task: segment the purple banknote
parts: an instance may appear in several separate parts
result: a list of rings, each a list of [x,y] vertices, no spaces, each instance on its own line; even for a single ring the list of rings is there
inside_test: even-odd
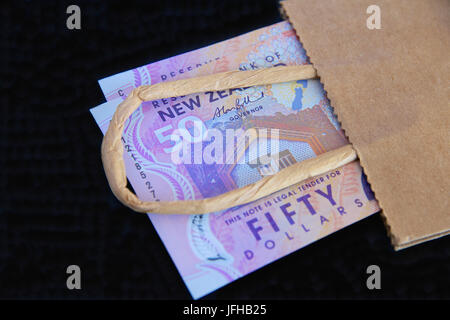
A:
[[[127,120],[122,138],[125,150],[124,159],[128,178],[140,199],[152,201],[200,199],[213,196],[253,183],[290,165],[342,146],[348,143],[333,115],[322,86],[318,80],[300,80],[286,83],[195,94],[146,102]],[[185,216],[148,214],[193,297],[198,298],[281,257],[374,213],[379,209],[358,162],[352,163],[317,177],[297,184],[249,204],[210,214]],[[101,80],[100,84],[108,102],[90,110],[104,134],[117,106],[135,86],[231,70],[245,70],[307,63],[307,56],[288,22],[282,22],[214,45],[141,67]]]

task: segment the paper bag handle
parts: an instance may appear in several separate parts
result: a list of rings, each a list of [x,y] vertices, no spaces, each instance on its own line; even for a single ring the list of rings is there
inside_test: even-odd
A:
[[[131,93],[116,109],[103,140],[101,150],[103,166],[112,192],[123,204],[138,212],[144,212],[166,214],[203,214],[222,210],[254,201],[309,178],[316,176],[351,162],[358,157],[350,144],[345,146],[325,153],[311,159],[296,163],[256,182],[247,186],[229,191],[218,196],[196,200],[166,201],[142,201],[127,188],[127,181],[123,157],[124,147],[121,140],[125,122],[131,115],[143,102],[207,91],[215,91],[299,80],[317,78],[316,70],[310,65],[297,65],[295,66],[283,66],[247,71],[233,71],[186,79],[141,86],[134,89]]]

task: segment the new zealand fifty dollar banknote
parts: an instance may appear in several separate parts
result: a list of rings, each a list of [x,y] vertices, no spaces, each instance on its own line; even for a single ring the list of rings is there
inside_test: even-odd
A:
[[[339,147],[348,143],[333,115],[324,91],[318,80],[301,80],[285,83],[213,92],[206,92],[144,103],[127,121],[122,139],[125,150],[124,158],[128,179],[141,200],[157,201],[197,199],[214,196],[252,183],[287,166]],[[330,172],[287,188],[252,203],[205,215],[168,215],[148,214],[193,297],[198,298],[251,272],[273,261],[374,213],[379,209],[358,162],[356,161]],[[307,63],[306,55],[289,23],[282,22],[217,44],[121,73],[99,81],[108,102],[90,110],[104,134],[117,106],[135,86],[161,82],[231,70],[245,70]]]

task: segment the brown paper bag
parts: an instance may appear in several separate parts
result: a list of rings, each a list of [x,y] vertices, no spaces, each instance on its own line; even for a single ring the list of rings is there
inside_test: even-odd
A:
[[[448,234],[450,230],[450,134],[449,78],[450,74],[450,0],[329,0],[325,1],[289,0],[282,3],[282,9],[296,31],[322,82],[343,129],[356,151],[380,206],[395,248],[399,249]],[[366,9],[373,4],[379,5],[381,16],[381,29],[369,29],[366,22],[370,16]]]

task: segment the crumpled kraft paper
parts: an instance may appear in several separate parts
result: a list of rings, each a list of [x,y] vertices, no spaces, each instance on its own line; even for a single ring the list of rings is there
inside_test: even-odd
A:
[[[141,86],[133,90],[131,94],[119,105],[104,136],[101,150],[104,169],[110,186],[116,197],[125,205],[138,212],[147,212],[165,214],[200,214],[223,210],[231,207],[248,203],[256,200],[309,178],[316,176],[349,163],[357,158],[356,154],[350,144],[338,149],[327,152],[317,157],[300,162],[286,168],[271,176],[267,176],[255,183],[225,193],[214,197],[196,200],[145,202],[140,200],[127,187],[127,181],[123,157],[124,148],[121,139],[125,122],[134,111],[140,106],[142,102],[206,91],[213,91],[268,84],[315,78],[316,72],[312,65],[297,66],[277,67],[248,71],[234,71],[221,73],[200,77],[160,83],[149,86]]]

